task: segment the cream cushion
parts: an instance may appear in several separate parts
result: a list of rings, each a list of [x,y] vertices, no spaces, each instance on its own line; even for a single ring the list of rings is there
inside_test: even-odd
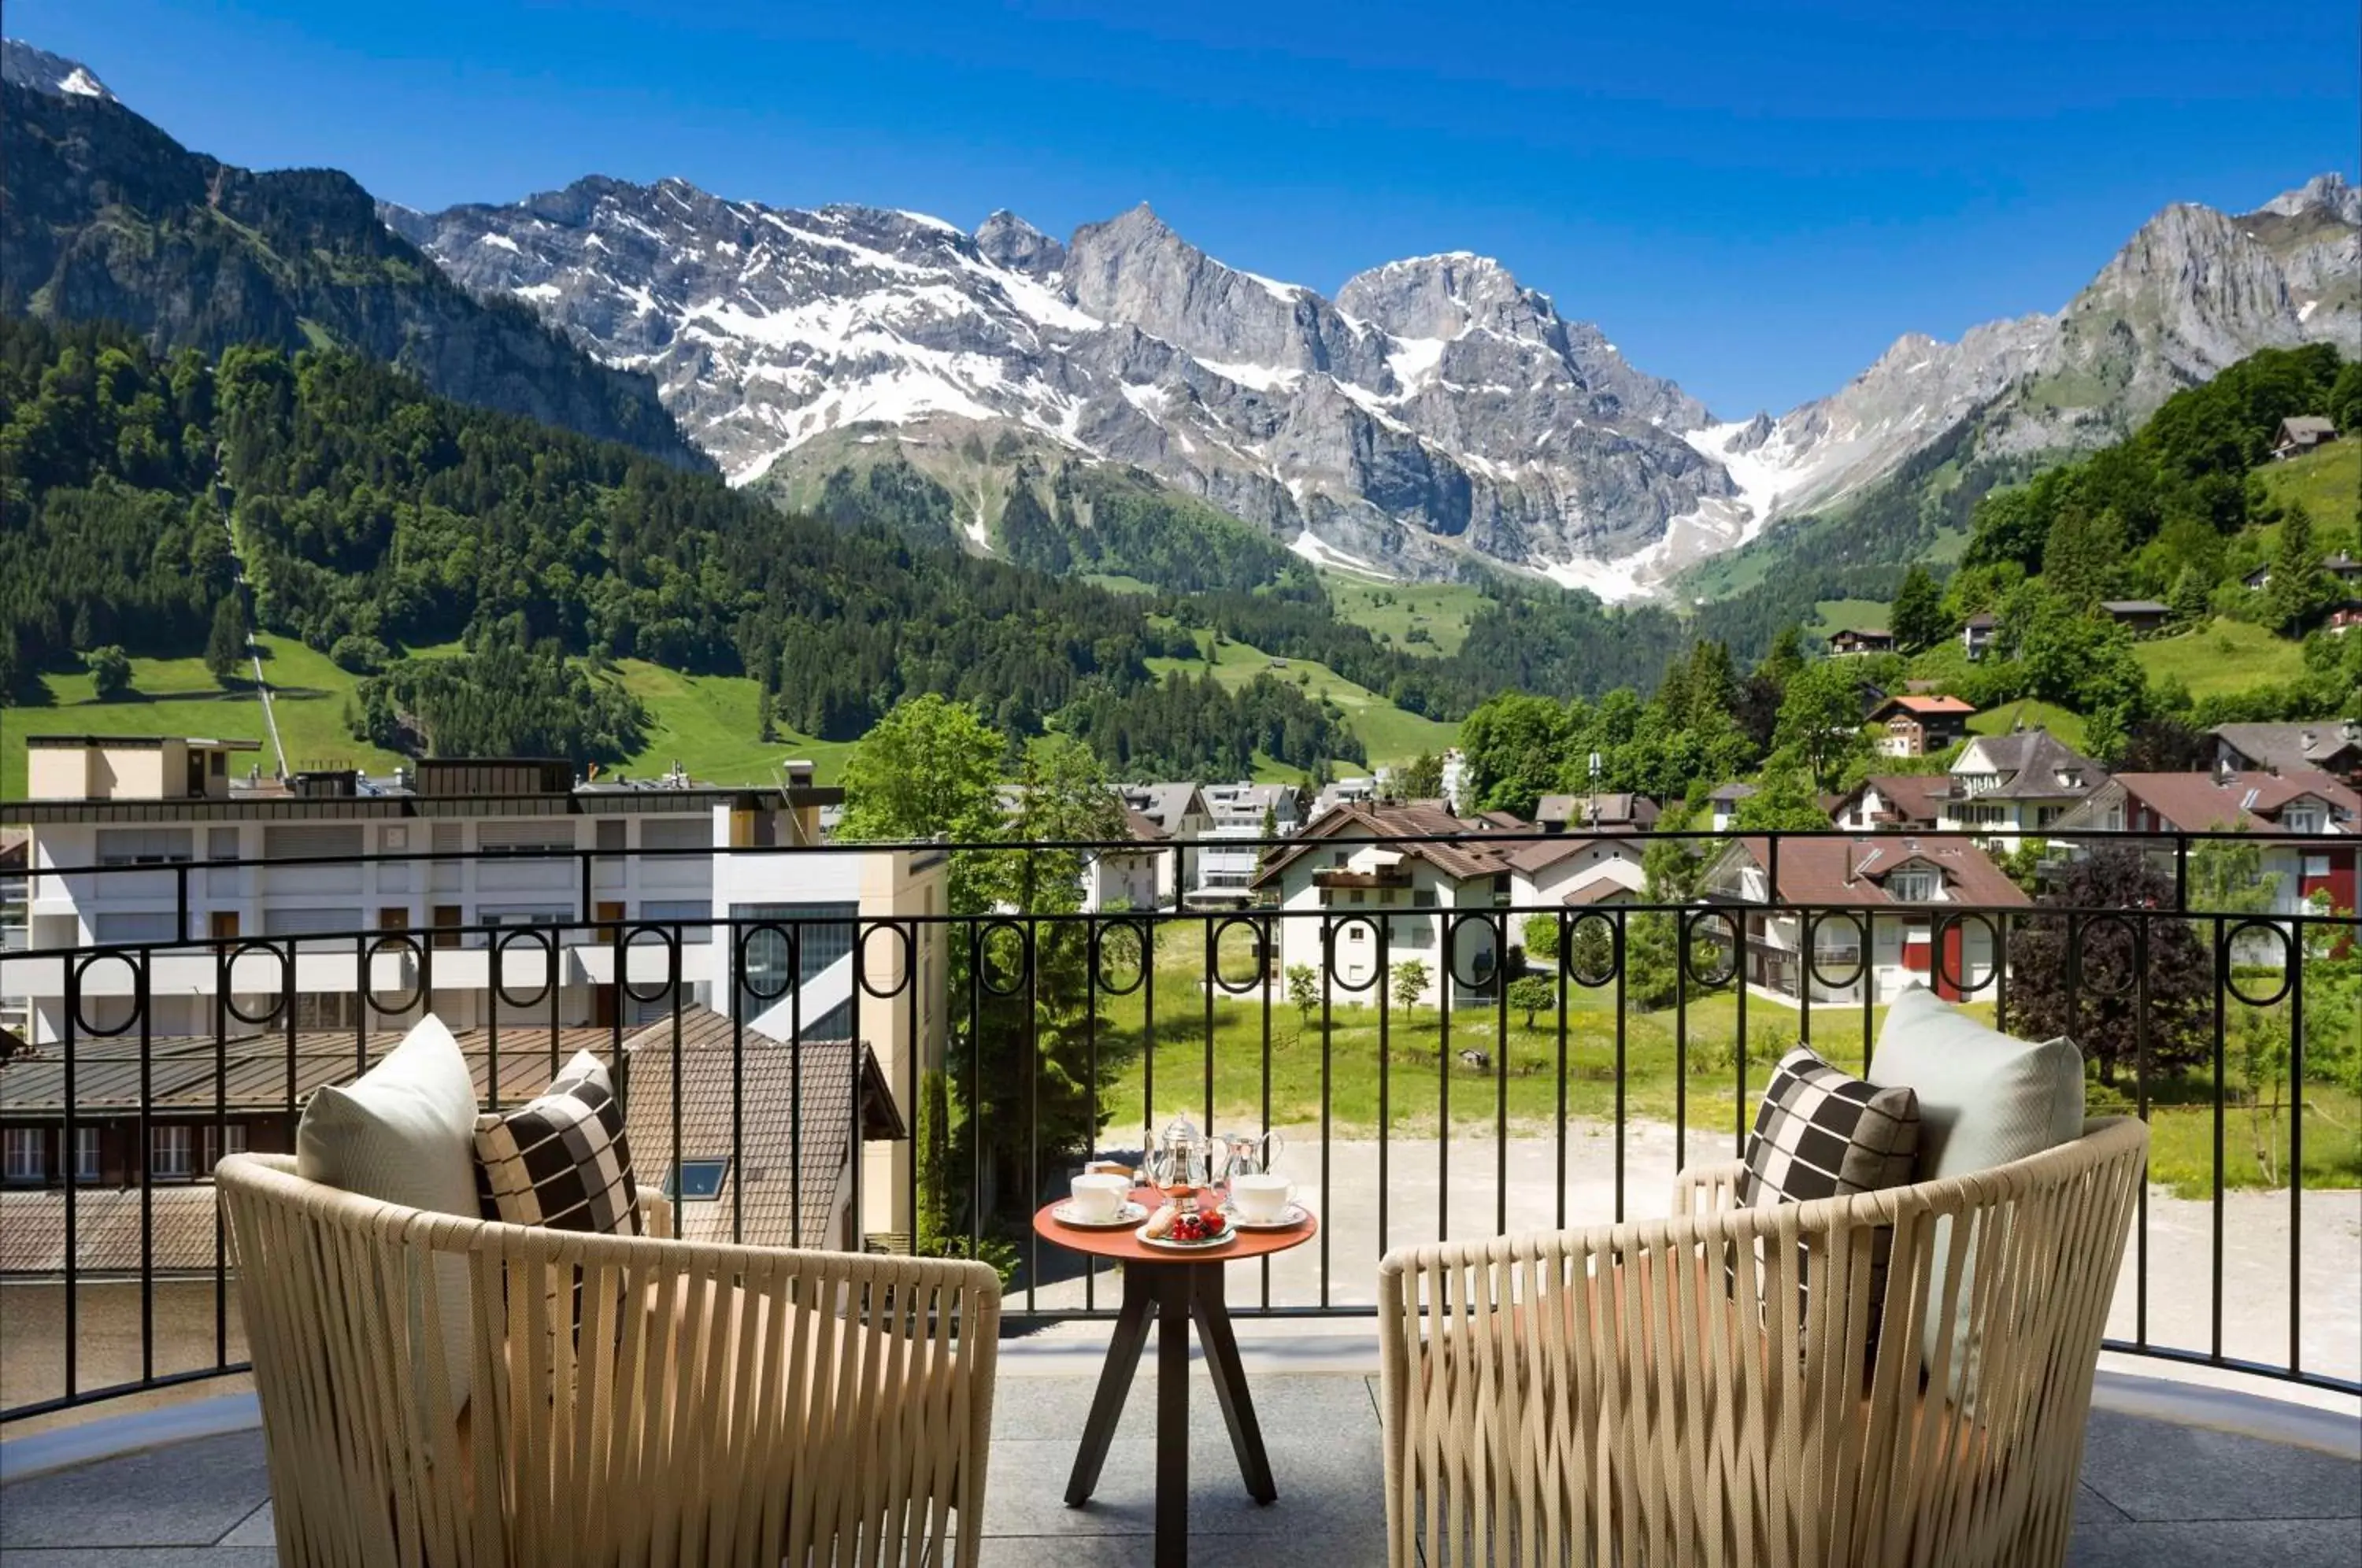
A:
[[[1925,1182],[1994,1168],[2074,1141],[2081,1134],[2086,1107],[2083,1058],[2072,1040],[2029,1043],[1989,1027],[1915,984],[1890,1008],[1865,1077],[1879,1087],[1911,1088],[1917,1095],[1920,1126],[1915,1180]],[[1969,1331],[1974,1277],[1966,1270],[1959,1289],[1950,1385],[1955,1398],[1965,1398],[1973,1386],[1979,1349]],[[1930,1302],[1939,1303],[1945,1285],[1949,1220],[1937,1229]],[[1924,1329],[1923,1353],[1932,1367],[1946,1332],[1932,1304]]]
[[[295,1142],[298,1176],[407,1208],[479,1218],[480,1209],[475,1170],[476,1096],[468,1065],[452,1033],[429,1013],[377,1065],[350,1084],[322,1086],[301,1115]],[[465,1259],[447,1255],[433,1262],[447,1395],[455,1410],[467,1401],[471,1386],[471,1295]],[[410,1316],[414,1334],[424,1323],[424,1307],[414,1300]]]

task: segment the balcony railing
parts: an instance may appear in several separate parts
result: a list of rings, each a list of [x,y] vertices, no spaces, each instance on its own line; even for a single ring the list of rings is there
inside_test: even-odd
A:
[[[2345,1036],[2357,984],[2351,911],[2247,912],[2191,902],[2209,834],[2169,838],[2171,898],[2134,909],[1795,900],[1506,905],[1485,874],[1442,907],[1319,908],[1306,857],[1303,907],[1065,912],[1077,900],[964,915],[913,908],[758,918],[648,917],[602,904],[617,851],[499,857],[570,868],[571,917],[541,923],[206,937],[214,864],[136,868],[166,880],[182,939],[0,953],[0,994],[28,999],[31,1050],[0,1066],[0,1113],[14,1177],[0,1193],[0,1416],[9,1419],[243,1369],[245,1350],[204,1161],[223,1148],[287,1149],[309,1094],[367,1070],[430,1007],[451,1017],[490,1106],[528,1098],[585,1045],[613,1063],[643,1181],[682,1194],[683,1229],[719,1239],[984,1255],[1009,1273],[1014,1324],[1112,1313],[1108,1276],[1034,1236],[1025,1219],[1087,1157],[1135,1154],[1176,1113],[1214,1130],[1283,1129],[1283,1163],[1324,1216],[1319,1240],[1232,1284],[1237,1311],[1276,1316],[1368,1316],[1381,1252],[1407,1242],[1661,1214],[1672,1169],[1740,1148],[1772,1061],[1800,1040],[1850,1069],[1872,1061],[1885,999],[1919,980],[2008,1028],[2067,1032],[2099,1049],[2092,1102],[2151,1120],[2157,1152],[2119,1297],[2112,1348],[2362,1392],[2361,1349],[2340,1342],[2362,1253],[2362,1041]],[[732,881],[791,906],[822,856],[875,851],[834,846],[634,852],[627,858],[757,860]],[[899,847],[1031,858],[1052,888],[1105,845]],[[1755,834],[1767,890],[1797,844],[1855,834]],[[1383,840],[1408,856],[1431,844],[1511,847],[1518,834]],[[32,867],[35,906],[48,886],[111,869]],[[382,865],[475,856],[365,856]],[[1682,834],[1708,854],[1730,840]]]

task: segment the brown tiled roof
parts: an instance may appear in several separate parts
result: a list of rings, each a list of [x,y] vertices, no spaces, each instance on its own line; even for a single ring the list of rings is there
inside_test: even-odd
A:
[[[1867,790],[1875,789],[1878,794],[1905,814],[1910,824],[1925,823],[1932,827],[1939,818],[1941,806],[1952,785],[1948,775],[1889,775],[1872,776],[1852,792],[1840,798],[1830,813],[1833,817],[1857,804]]]
[[[1901,710],[1919,716],[1968,715],[1978,712],[1975,706],[1959,698],[1945,695],[1905,694],[1887,698],[1870,716],[1873,720],[1893,710]]]
[[[839,1245],[835,1211],[847,1180],[854,1134],[856,1054],[852,1043],[808,1041],[797,1049],[747,1028],[734,1052],[732,1020],[694,1005],[681,1011],[679,1100],[681,1157],[685,1160],[732,1158],[734,1123],[744,1138],[714,1199],[686,1199],[676,1206],[677,1232],[689,1240],[731,1242],[734,1202],[742,1204],[745,1243],[825,1248]],[[645,1187],[662,1188],[674,1155],[673,1023],[670,1016],[627,1037],[627,1127],[637,1177]],[[734,1110],[734,1078],[744,1086]]]
[[[2169,825],[2190,833],[2220,829],[2270,832],[2280,810],[2298,796],[2316,795],[2348,815],[2347,831],[2352,831],[2351,815],[2362,810],[2362,797],[2331,775],[2311,770],[2274,774],[2253,772],[2219,776],[2202,772],[2117,774],[2116,780],[2129,795],[2153,810]]]
[[[1172,835],[1153,819],[1139,810],[1127,806],[1125,812],[1127,831],[1132,839],[1142,842],[1158,842],[1168,838]]]
[[[1775,902],[1796,905],[1887,905],[1918,907],[1893,898],[1882,886],[1884,878],[1900,867],[1921,861],[1939,870],[1955,902],[1973,906],[2023,906],[2031,900],[1969,836],[1886,834],[1846,839],[1788,839],[1780,844]],[[1738,841],[1726,854],[1744,853],[1759,866],[1769,867],[1772,859],[1768,839],[1750,835]]]
[[[1585,833],[1569,833],[1527,842],[1507,849],[1503,858],[1508,867],[1532,876],[1584,849],[1603,845],[1619,845],[1629,841],[1626,836],[1608,836]]]
[[[138,1188],[84,1187],[72,1193],[77,1268],[100,1273],[137,1273],[142,1265],[142,1196]],[[61,1189],[0,1190],[0,1274],[63,1274],[67,1194]],[[152,1191],[150,1228],[154,1268],[163,1272],[212,1270],[215,1264],[215,1188],[208,1183],[157,1185]]]
[[[218,1100],[230,1112],[251,1114],[300,1107],[321,1085],[350,1081],[398,1044],[406,1030],[373,1031],[364,1041],[347,1031],[300,1032],[291,1049],[285,1033],[248,1034],[217,1045],[212,1038],[170,1037],[154,1040],[147,1085],[154,1109],[210,1112]],[[501,1105],[529,1099],[547,1086],[554,1067],[580,1048],[606,1055],[615,1038],[610,1027],[559,1028],[520,1023],[502,1028],[497,1038]],[[142,1100],[139,1048],[135,1036],[79,1041],[74,1051],[74,1101],[79,1110],[135,1112]],[[0,1115],[61,1110],[66,1099],[63,1047],[53,1043],[0,1066]],[[495,1040],[490,1031],[479,1028],[455,1033],[469,1063],[480,1100],[487,1098]]]
[[[1554,794],[1541,797],[1537,806],[1536,822],[1545,824],[1555,823],[1572,824],[1631,825],[1645,829],[1653,826],[1660,814],[1660,807],[1650,798],[1629,792],[1601,792],[1591,794]]]
[[[1562,901],[1565,906],[1581,907],[1639,899],[1641,893],[1611,877],[1601,876],[1591,879],[1566,892]]]
[[[1284,870],[1328,838],[1386,839],[1399,835],[1473,835],[1489,831],[1489,823],[1458,817],[1436,805],[1347,803],[1331,810],[1299,833],[1286,848],[1274,855],[1249,885],[1261,888],[1277,881]],[[1404,856],[1425,859],[1455,880],[1504,873],[1510,869],[1507,856],[1513,845],[1405,843],[1394,845]]]

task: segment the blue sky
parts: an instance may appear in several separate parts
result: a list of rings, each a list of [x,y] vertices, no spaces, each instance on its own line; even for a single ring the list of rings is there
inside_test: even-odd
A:
[[[928,211],[969,226],[1005,205],[1057,235],[1147,199],[1182,233],[1228,262],[1328,291],[1379,260],[1454,248],[1495,254],[1571,315],[1596,320],[1639,367],[1676,379],[1727,418],[1830,392],[1908,329],[1949,337],[1981,319],[2060,305],[2152,211],[2178,198],[2245,210],[2323,169],[2356,174],[2362,9],[2346,3],[2270,9],[2224,4],[1328,4],[1255,7],[1115,4],[790,6],[738,3],[300,0],[10,0],[9,33],[85,61],[126,100],[190,146],[244,165],[342,167],[381,195],[421,207],[512,198],[594,171],[641,181],[676,173],[724,195],[800,206],[844,200]]]

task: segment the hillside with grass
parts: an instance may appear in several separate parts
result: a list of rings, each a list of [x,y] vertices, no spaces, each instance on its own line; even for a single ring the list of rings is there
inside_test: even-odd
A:
[[[1276,658],[1253,646],[1198,632],[1199,657],[1195,659],[1165,657],[1150,660],[1150,668],[1168,678],[1210,676],[1226,687],[1238,690],[1265,677],[1303,691],[1309,699],[1335,708],[1366,751],[1366,761],[1373,767],[1400,767],[1425,754],[1438,756],[1456,743],[1459,726],[1412,713],[1313,660]]]
[[[2258,352],[2204,385],[2178,392],[2124,441],[1988,494],[1976,504],[1959,565],[1940,580],[1922,563],[1908,568],[1889,602],[1822,601],[1814,630],[1840,623],[1892,629],[1901,656],[1864,667],[1874,683],[1923,680],[1983,707],[1977,728],[2040,719],[2103,760],[2154,767],[2192,767],[2202,750],[2193,737],[2217,723],[2362,716],[2362,638],[2339,634],[2333,613],[2362,594],[2349,563],[2362,548],[2362,440],[2351,436],[2284,460],[2272,448],[2284,419],[2323,411],[2344,429],[2362,422],[2362,366],[2324,347]],[[1959,640],[1962,625],[1977,615],[1992,618],[1991,647],[1972,663]],[[2146,601],[2165,606],[2163,625],[2135,623],[2108,605]]]

